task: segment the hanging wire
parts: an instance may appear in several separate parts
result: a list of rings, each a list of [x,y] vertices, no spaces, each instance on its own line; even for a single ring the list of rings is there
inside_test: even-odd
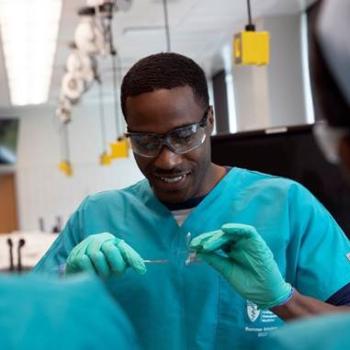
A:
[[[101,11],[99,14],[100,21],[99,21],[104,34],[104,38],[109,47],[109,52],[107,52],[111,55],[112,69],[113,97],[114,105],[114,109],[116,128],[116,137],[117,139],[122,135],[123,131],[122,127],[118,113],[117,83],[117,78],[116,73],[117,69],[116,64],[116,60],[117,52],[114,46],[113,39],[113,29],[112,25],[113,21],[113,11],[116,5],[116,2],[112,3],[105,3],[106,13],[102,16]]]
[[[66,156],[65,147],[65,142],[63,133],[65,132],[63,130],[65,126],[64,124],[61,124],[58,130],[59,132],[60,150],[61,161],[62,160],[64,160]]]
[[[168,11],[167,4],[168,6],[167,0],[163,0],[163,4],[164,16],[165,26],[166,42],[167,52],[170,52],[171,50],[170,30],[169,25],[168,15]]]
[[[116,66],[116,55],[112,56],[112,68],[113,72],[112,76],[113,82],[113,91],[114,109],[116,128],[116,139],[118,139],[122,134],[122,125],[121,125],[119,113],[118,108],[118,91],[116,71],[117,67]]]
[[[118,91],[118,86],[117,63],[116,61],[117,57],[120,58],[115,49],[113,43],[113,32],[112,21],[110,24],[109,30],[110,32],[109,37],[110,41],[109,43],[110,47],[110,51],[112,63],[112,70],[113,90],[114,110],[116,121],[116,126],[117,140],[121,137],[123,133],[123,129],[121,123],[121,119],[119,114]]]
[[[122,61],[121,56],[117,54],[116,57],[117,62],[116,73],[116,78],[117,86],[119,86],[118,90],[117,88],[118,94],[117,93],[115,97],[116,97],[116,108],[118,112],[119,123],[121,130],[121,134],[123,137],[124,133],[122,132],[126,130],[126,123],[124,117],[123,119],[123,114],[121,108],[120,97],[121,91],[122,71]]]
[[[251,8],[250,0],[247,0],[247,4],[248,16],[248,24],[251,25],[252,23]]]
[[[60,129],[61,137],[61,149],[62,159],[69,162],[70,160],[70,146],[69,141],[68,124],[66,123],[62,124],[62,125]]]
[[[106,137],[106,132],[105,117],[103,99],[103,86],[102,79],[100,79],[99,84],[99,109],[101,128],[101,132],[102,148],[103,152],[106,152],[106,146],[107,142]]]
[[[248,23],[245,28],[248,31],[255,31],[255,26],[252,22],[251,7],[251,5],[250,0],[247,0],[247,5],[248,19]]]

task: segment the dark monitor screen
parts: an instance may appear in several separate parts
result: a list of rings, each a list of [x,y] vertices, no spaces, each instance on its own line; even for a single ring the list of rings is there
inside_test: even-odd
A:
[[[261,130],[252,132],[243,132],[235,134],[212,136],[212,158],[214,163],[222,165],[235,166],[290,178],[299,182],[309,189],[330,212],[350,238],[350,186],[345,180],[343,174],[338,167],[327,162],[317,145],[312,133],[312,126],[306,125],[285,128]]]
[[[18,130],[19,120],[17,119],[6,119],[0,118],[0,164],[12,164],[16,163],[17,155],[16,157],[17,141]]]

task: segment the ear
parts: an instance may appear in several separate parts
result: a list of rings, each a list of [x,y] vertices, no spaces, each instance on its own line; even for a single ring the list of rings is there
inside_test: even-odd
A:
[[[214,111],[213,106],[211,106],[209,107],[208,116],[208,129],[210,133],[210,135],[212,134],[214,127],[215,118],[214,117]]]

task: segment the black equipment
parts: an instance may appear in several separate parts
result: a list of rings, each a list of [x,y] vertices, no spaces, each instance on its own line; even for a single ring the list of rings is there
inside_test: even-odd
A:
[[[309,189],[330,212],[348,236],[350,237],[350,180],[347,182],[340,168],[326,161],[313,136],[312,125],[302,125],[304,126],[285,127],[224,135],[212,136],[212,162],[222,165],[235,166],[290,178],[299,182]]]

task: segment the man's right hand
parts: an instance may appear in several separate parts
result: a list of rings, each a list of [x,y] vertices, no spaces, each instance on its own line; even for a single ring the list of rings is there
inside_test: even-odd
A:
[[[138,273],[143,274],[146,272],[146,268],[142,258],[137,252],[122,240],[107,232],[96,234],[89,236],[73,248],[66,261],[65,274],[75,273],[85,271],[90,272],[94,272],[103,277],[107,277],[113,274],[120,275],[130,266]]]

